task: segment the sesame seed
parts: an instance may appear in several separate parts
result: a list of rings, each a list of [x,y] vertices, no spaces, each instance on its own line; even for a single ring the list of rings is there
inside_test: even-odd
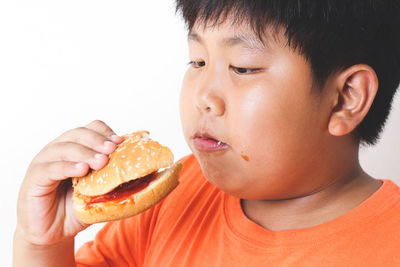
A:
[[[141,159],[141,157],[138,157],[137,160],[140,161]]]
[[[123,169],[122,171],[121,171],[124,176],[125,174],[124,170]]]
[[[155,156],[155,152],[153,152],[152,151],[151,156]]]
[[[128,171],[130,171],[132,167],[133,166],[129,166],[128,169]]]
[[[128,161],[130,160],[126,161],[126,165],[129,165],[130,161]]]
[[[140,163],[138,163],[134,166],[137,168],[141,167],[140,166]]]
[[[126,155],[121,155],[121,158],[126,158]]]
[[[149,161],[149,157],[148,158],[147,156],[146,161]]]

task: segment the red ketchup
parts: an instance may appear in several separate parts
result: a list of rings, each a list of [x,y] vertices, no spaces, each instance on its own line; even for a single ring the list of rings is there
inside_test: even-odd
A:
[[[99,203],[109,202],[111,201],[116,202],[120,202],[126,199],[130,196],[146,188],[149,184],[155,177],[155,173],[153,173],[138,179],[128,182],[122,184],[117,187],[111,191],[105,194],[97,196],[89,196],[90,199],[87,201],[86,206],[88,207],[94,204]],[[134,201],[132,197],[130,201]]]

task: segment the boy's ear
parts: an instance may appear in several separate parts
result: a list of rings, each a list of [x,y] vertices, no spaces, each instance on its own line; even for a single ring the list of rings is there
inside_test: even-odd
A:
[[[331,135],[338,136],[346,135],[356,128],[356,127],[364,118],[369,111],[378,89],[378,81],[376,73],[370,66],[363,64],[356,64],[338,73],[334,82],[336,90],[334,94],[332,114],[330,118],[328,128]]]

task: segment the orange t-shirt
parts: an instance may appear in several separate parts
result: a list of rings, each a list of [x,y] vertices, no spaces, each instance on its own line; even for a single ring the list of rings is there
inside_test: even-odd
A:
[[[79,249],[76,255],[77,266],[291,266],[400,266],[400,188],[388,180],[384,180],[381,188],[362,204],[346,214],[326,223],[310,228],[274,232],[263,228],[247,218],[241,209],[240,200],[221,191],[206,180],[194,155],[183,158],[184,168],[181,175],[180,184],[168,197],[152,208],[137,216],[109,223],[98,233],[94,241],[88,242]]]

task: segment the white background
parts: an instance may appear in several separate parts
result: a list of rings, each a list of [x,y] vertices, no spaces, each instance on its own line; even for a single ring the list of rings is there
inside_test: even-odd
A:
[[[12,237],[16,221],[16,203],[18,190],[30,162],[45,144],[69,129],[84,125],[95,119],[101,119],[111,126],[119,135],[141,129],[149,129],[153,138],[170,147],[178,159],[189,152],[182,135],[178,110],[179,90],[188,59],[185,27],[180,18],[174,14],[174,1],[117,1],[91,0],[51,1],[40,0],[34,1],[20,0],[16,1],[1,1],[0,6],[0,135],[2,141],[0,157],[1,167],[0,187],[2,223],[0,230],[0,244],[3,257],[2,266],[11,266]],[[381,141],[378,145],[361,151],[361,162],[366,171],[378,178],[391,178],[400,184],[400,139],[400,99],[398,96]],[[91,227],[77,236],[76,247],[93,237],[102,224]]]

